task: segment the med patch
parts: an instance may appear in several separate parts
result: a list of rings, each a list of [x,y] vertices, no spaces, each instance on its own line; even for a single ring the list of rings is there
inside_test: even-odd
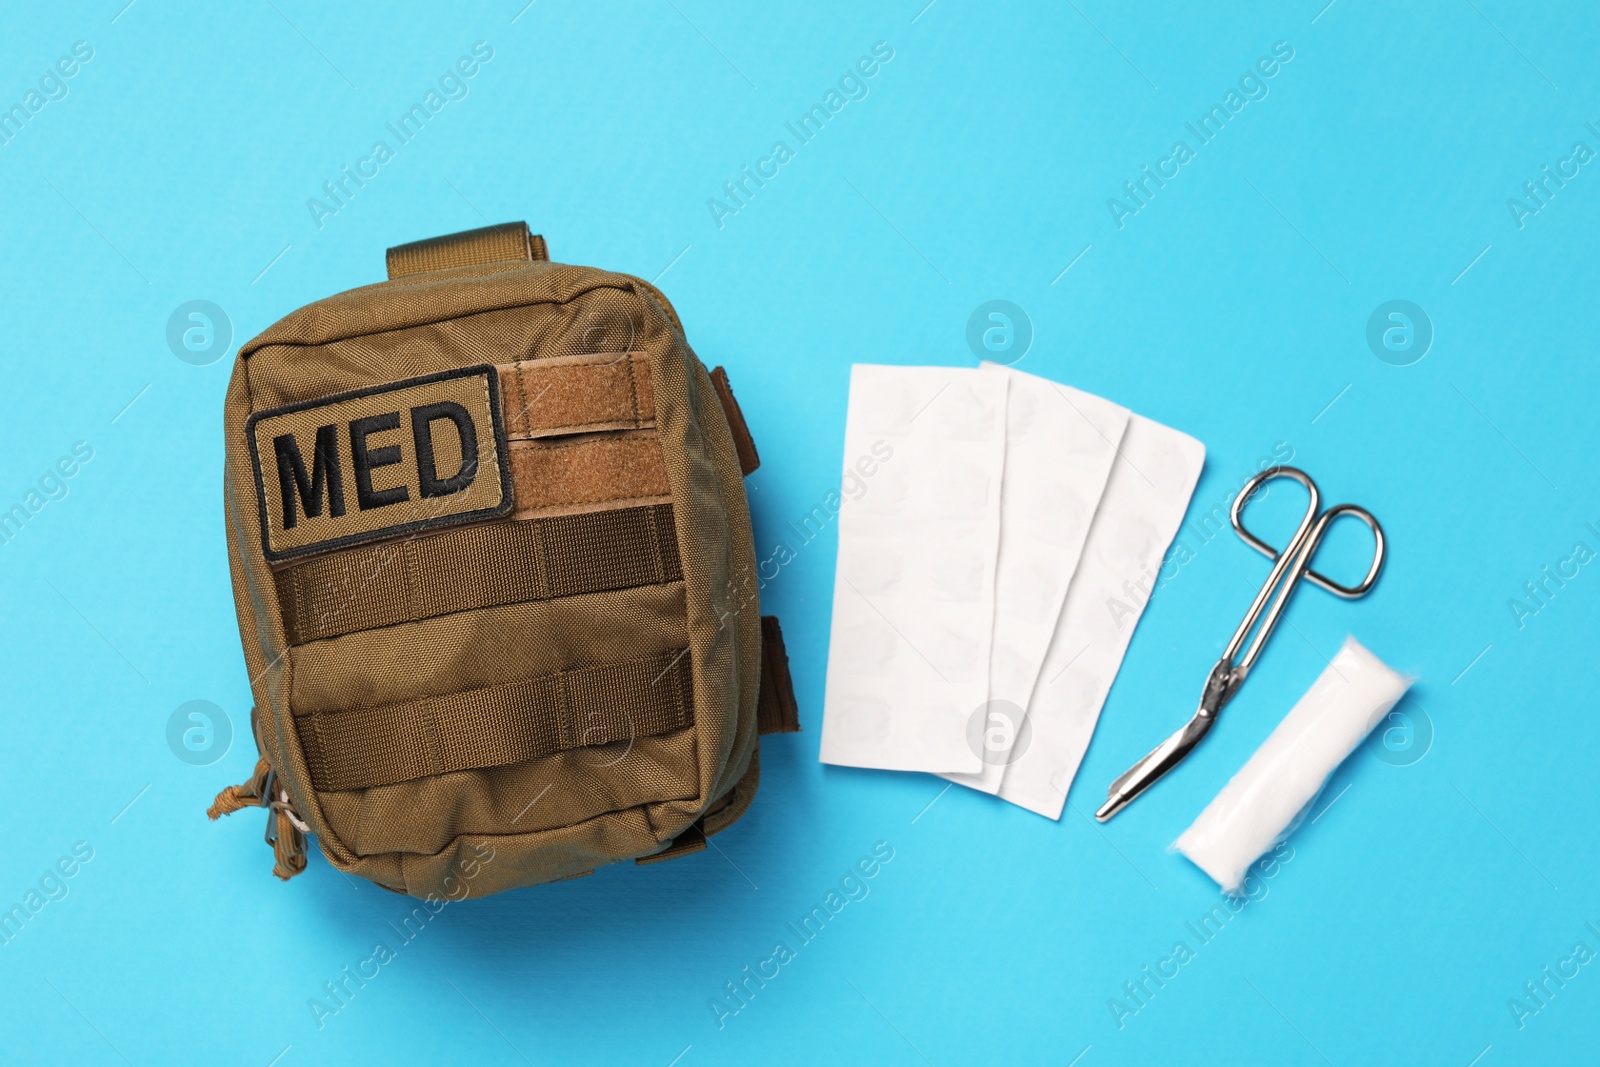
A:
[[[245,426],[258,493],[263,551],[274,562],[428,529],[502,516],[513,504],[508,457],[495,368],[485,364],[377,386],[259,412],[250,417]]]

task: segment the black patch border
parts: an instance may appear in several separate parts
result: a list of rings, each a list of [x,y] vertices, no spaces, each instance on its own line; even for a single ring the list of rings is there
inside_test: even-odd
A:
[[[479,364],[331,395],[313,400],[252,412],[245,425],[257,495],[261,545],[264,557],[274,563],[425,530],[504,516],[514,509],[514,494],[497,372],[492,364]],[[269,524],[263,474],[255,428],[261,420],[407,388],[456,379],[486,376],[490,411],[502,491],[502,501],[493,507],[429,518],[325,540],[279,552],[272,551],[269,541]]]

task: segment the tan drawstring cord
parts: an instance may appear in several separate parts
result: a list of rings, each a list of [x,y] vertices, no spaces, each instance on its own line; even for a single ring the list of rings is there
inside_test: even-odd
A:
[[[303,872],[307,866],[305,833],[285,801],[270,805],[274,809],[269,818],[268,839],[273,847],[275,860],[273,874],[281,880],[286,881]]]
[[[230,786],[220,792],[206,814],[213,820],[247,807],[267,807],[269,811],[265,839],[273,848],[275,860],[273,874],[285,882],[306,869],[307,834],[311,828],[293,812],[287,790],[279,784],[264,756],[259,760],[252,778],[242,785]]]
[[[270,772],[270,767],[264,757],[259,760],[252,778],[242,785],[230,786],[221,791],[207,812],[208,817],[213,821],[224,815],[231,814],[246,807],[262,806],[262,796],[266,780]]]

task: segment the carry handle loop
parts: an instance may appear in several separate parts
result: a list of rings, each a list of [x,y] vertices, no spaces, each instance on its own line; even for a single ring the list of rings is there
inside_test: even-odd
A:
[[[505,262],[542,262],[550,260],[543,236],[531,233],[526,223],[518,221],[430,238],[389,248],[386,254],[387,273],[390,280],[412,275],[460,267]]]

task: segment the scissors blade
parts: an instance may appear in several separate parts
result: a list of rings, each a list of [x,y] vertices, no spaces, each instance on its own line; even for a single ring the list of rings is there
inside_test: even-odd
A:
[[[1205,735],[1215,721],[1214,716],[1202,710],[1197,712],[1191,720],[1110,784],[1106,802],[1096,813],[1096,820],[1106,822],[1185,757]]]
[[[1111,783],[1105,804],[1096,812],[1096,820],[1106,822],[1184,758],[1209,731],[1222,707],[1243,679],[1226,659],[1216,665],[1208,679],[1198,708],[1191,720]]]

